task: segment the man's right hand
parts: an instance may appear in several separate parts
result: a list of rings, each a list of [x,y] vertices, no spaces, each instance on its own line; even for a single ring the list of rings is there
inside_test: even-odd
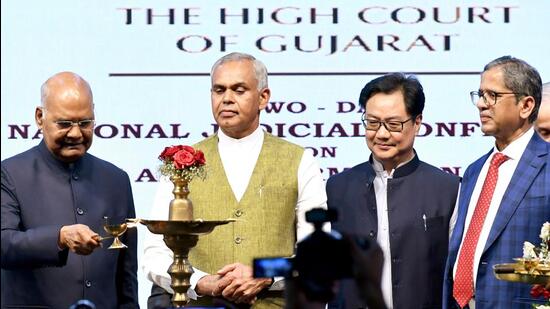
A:
[[[223,288],[222,295],[223,297],[235,303],[242,303],[253,304],[256,300],[256,296],[264,289],[268,288],[272,283],[272,278],[254,278],[252,267],[239,263],[234,263],[225,266],[216,273],[222,277],[222,280],[229,279],[230,283]]]
[[[224,278],[219,275],[207,275],[199,279],[195,288],[195,292],[199,295],[208,296],[220,296],[224,288],[231,283],[230,278]]]
[[[91,230],[88,226],[81,224],[75,224],[61,227],[59,234],[58,246],[62,249],[68,249],[77,254],[84,255],[88,255],[92,253],[94,249],[100,246],[99,235]]]
[[[272,278],[253,278],[252,273],[252,267],[239,263],[234,263],[225,266],[214,275],[208,275],[199,279],[195,288],[195,292],[200,295],[205,295],[217,297],[222,297],[232,302],[252,304],[256,299],[257,294],[264,289],[270,286],[272,282]]]

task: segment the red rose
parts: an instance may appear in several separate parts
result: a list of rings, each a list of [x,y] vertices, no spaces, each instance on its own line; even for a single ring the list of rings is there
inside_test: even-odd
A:
[[[205,158],[204,154],[201,150],[197,150],[195,153],[194,157],[195,161],[198,165],[204,165],[206,161]]]
[[[180,145],[180,150],[185,150],[193,154],[195,154],[195,149],[193,147],[185,145]]]
[[[186,167],[188,167],[194,164],[195,163],[194,154],[184,149],[181,149],[173,155],[173,163],[175,168],[178,169],[182,169]]]
[[[173,159],[174,154],[181,150],[181,146],[169,146],[171,147],[166,147],[161,153],[159,156],[159,159],[163,161],[167,160],[168,159]]]
[[[542,295],[543,290],[541,285],[536,284],[538,285],[533,285],[531,291],[530,289],[530,294],[533,298],[537,298]]]
[[[541,296],[542,296],[547,299],[548,299],[550,295],[550,291],[546,289],[544,285],[539,284],[535,284],[534,286],[533,284],[531,291],[530,290],[530,295],[534,298],[538,298]]]

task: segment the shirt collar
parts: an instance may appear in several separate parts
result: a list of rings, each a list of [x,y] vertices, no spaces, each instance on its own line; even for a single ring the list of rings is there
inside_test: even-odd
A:
[[[246,146],[255,144],[258,142],[263,142],[263,138],[264,136],[263,131],[259,125],[254,132],[247,136],[239,139],[236,139],[228,136],[220,129],[218,132],[219,146],[226,146],[237,145]]]
[[[420,162],[416,151],[414,151],[414,156],[407,161],[401,163],[394,169],[387,175],[394,178],[407,176],[416,170]],[[386,173],[384,169],[382,164],[374,158],[371,153],[370,160],[375,171],[377,175],[380,175]]]
[[[506,148],[501,151],[502,154],[506,155],[509,159],[514,160],[519,160],[533,135],[535,133],[533,127],[532,127],[518,138],[510,143]],[[499,152],[495,144],[493,150],[493,154]]]
[[[382,163],[381,163],[372,156],[371,158],[373,167],[376,174],[380,174],[384,172],[386,172],[385,171],[383,167]],[[393,172],[393,169],[390,173],[390,176]]]

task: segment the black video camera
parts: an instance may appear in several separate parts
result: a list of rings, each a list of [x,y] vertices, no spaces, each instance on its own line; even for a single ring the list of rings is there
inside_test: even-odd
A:
[[[340,234],[334,231],[330,233],[324,232],[322,229],[323,224],[327,222],[333,222],[337,220],[337,214],[335,210],[328,209],[316,208],[306,212],[306,221],[314,225],[315,230],[298,244],[295,258],[281,257],[259,258],[255,259],[253,264],[254,276],[258,278],[265,277],[283,277],[287,278],[298,277],[302,280],[310,280],[327,282],[352,277],[352,259],[349,244],[344,240]],[[370,246],[370,240],[364,238],[354,237],[353,239],[358,246],[363,250],[368,250]]]

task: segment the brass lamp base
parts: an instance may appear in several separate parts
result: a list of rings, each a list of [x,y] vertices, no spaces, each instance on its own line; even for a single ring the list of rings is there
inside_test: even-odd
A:
[[[109,249],[124,249],[129,248],[117,237],[115,237],[112,244],[107,248]]]
[[[190,300],[187,295],[187,291],[191,285],[190,280],[193,270],[188,258],[189,251],[197,244],[199,236],[207,234],[213,231],[216,226],[226,224],[237,220],[231,219],[216,221],[192,220],[188,221],[168,220],[157,220],[129,219],[135,222],[137,221],[146,226],[151,233],[164,235],[164,241],[174,254],[174,260],[167,271],[171,277],[171,288],[175,291],[172,300],[172,305],[177,308],[185,306]]]

